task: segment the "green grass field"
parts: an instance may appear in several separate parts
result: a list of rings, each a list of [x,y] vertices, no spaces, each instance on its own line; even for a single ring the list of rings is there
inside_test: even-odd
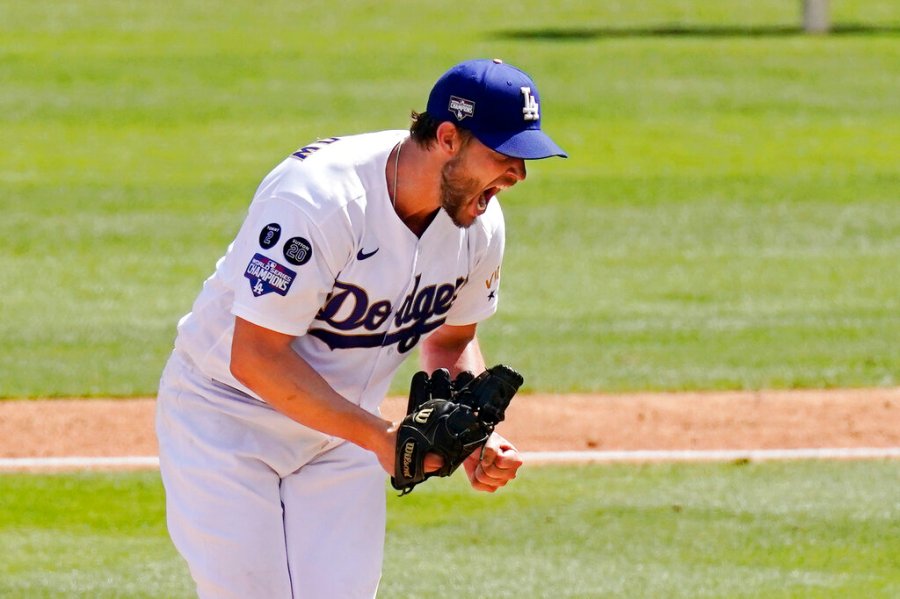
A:
[[[541,84],[545,125],[572,158],[530,163],[530,180],[504,196],[510,237],[501,312],[481,328],[488,356],[520,367],[531,391],[896,386],[900,369],[900,108],[900,11],[890,0],[835,1],[832,12],[839,33],[825,38],[799,34],[800,2],[523,2],[515,8],[435,2],[416,7],[370,2],[173,2],[161,7],[140,2],[89,0],[58,5],[45,2],[7,3],[0,7],[0,129],[5,139],[0,150],[0,286],[0,396],[152,395],[178,320],[238,228],[257,183],[285,155],[315,137],[407,126],[409,109],[422,109],[431,82],[452,63],[471,56],[499,56],[527,68]]]
[[[385,566],[380,598],[566,598],[627,597],[891,598],[900,595],[900,509],[896,462],[801,462],[758,465],[749,464],[559,467],[526,469],[514,485],[491,497],[468,490],[462,477],[430,482],[405,498],[390,497]],[[0,544],[5,550],[0,565],[0,596],[14,598],[73,597],[190,597],[192,582],[165,533],[162,490],[157,473],[35,476],[0,474]]]
[[[527,182],[503,196],[509,235],[501,311],[480,329],[488,360],[512,364],[527,374],[527,392],[897,386],[900,378],[900,10],[894,0],[845,0],[830,3],[836,30],[833,36],[802,35],[799,0],[539,2],[504,3],[256,2],[93,0],[61,2],[0,2],[0,397],[152,395],[176,326],[233,236],[258,182],[283,156],[316,137],[407,126],[409,109],[423,109],[429,86],[448,66],[464,58],[499,56],[530,71],[541,86],[544,126],[572,157],[531,163]],[[897,462],[531,468],[498,496],[475,495],[458,479],[430,483],[405,499],[391,499],[383,597],[895,597],[900,595],[900,473]],[[0,597],[190,597],[190,579],[166,535],[158,473],[131,474],[0,475]]]

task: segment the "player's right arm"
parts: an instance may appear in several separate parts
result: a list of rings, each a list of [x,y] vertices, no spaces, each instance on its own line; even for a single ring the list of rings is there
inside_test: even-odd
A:
[[[259,326],[236,316],[232,347],[230,369],[234,377],[276,409],[299,423],[326,434],[347,440],[375,453],[384,469],[389,473],[394,473],[396,429],[393,423],[370,413],[342,397],[301,357],[290,347],[294,337]]]

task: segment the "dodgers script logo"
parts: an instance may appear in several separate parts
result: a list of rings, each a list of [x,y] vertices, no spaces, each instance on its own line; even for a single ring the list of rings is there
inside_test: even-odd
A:
[[[285,267],[274,260],[257,253],[252,258],[245,271],[244,275],[250,282],[252,294],[257,297],[272,292],[285,296],[296,276],[296,272]]]
[[[370,301],[365,290],[352,284],[336,281],[333,291],[315,319],[328,324],[332,329],[311,328],[308,333],[325,342],[331,349],[372,348],[397,344],[398,352],[405,353],[413,349],[424,335],[440,327],[446,320],[444,316],[450,309],[457,297],[459,290],[467,279],[460,277],[453,283],[431,285],[419,289],[421,274],[415,278],[414,288],[403,300],[396,312],[389,300]],[[378,330],[392,323],[394,330]]]

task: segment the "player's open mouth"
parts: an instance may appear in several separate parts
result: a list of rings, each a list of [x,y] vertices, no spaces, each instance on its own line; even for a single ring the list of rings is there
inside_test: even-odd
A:
[[[484,213],[487,207],[490,200],[503,189],[499,187],[492,187],[485,190],[478,199],[476,204],[479,215]]]

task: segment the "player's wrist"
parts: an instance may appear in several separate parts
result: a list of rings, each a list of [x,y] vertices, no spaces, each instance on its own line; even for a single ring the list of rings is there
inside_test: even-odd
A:
[[[392,463],[395,451],[397,427],[393,422],[372,415],[370,419],[362,426],[356,439],[350,439],[361,447],[376,454],[382,464]]]

